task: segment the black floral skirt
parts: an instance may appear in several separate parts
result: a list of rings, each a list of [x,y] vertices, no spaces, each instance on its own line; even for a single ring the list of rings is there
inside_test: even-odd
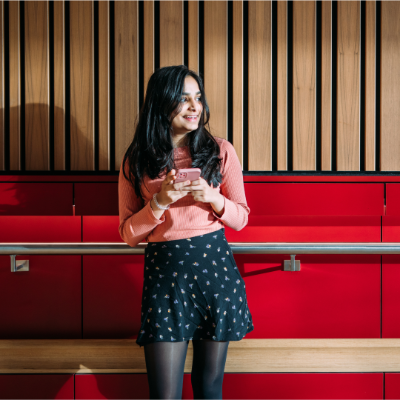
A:
[[[149,242],[145,250],[144,277],[141,310],[141,325],[136,342],[141,346],[147,343],[166,341],[180,341],[208,339],[219,341],[238,341],[254,329],[251,314],[248,307],[244,281],[237,267],[223,229],[186,239],[158,242]]]

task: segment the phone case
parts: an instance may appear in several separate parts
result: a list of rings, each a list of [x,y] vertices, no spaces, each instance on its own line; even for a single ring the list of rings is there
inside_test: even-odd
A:
[[[180,169],[177,171],[176,178],[174,182],[175,183],[183,182],[187,180],[193,181],[198,179],[199,178],[201,173],[201,169],[199,168],[186,168],[184,169]]]

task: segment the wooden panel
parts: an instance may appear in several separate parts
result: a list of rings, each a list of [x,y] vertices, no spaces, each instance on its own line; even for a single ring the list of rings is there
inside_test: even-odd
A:
[[[295,1],[293,4],[293,170],[316,170],[316,89],[315,85],[316,75],[316,39],[315,35],[316,23],[316,5],[314,1]]]
[[[331,68],[332,58],[331,54],[332,50],[332,1],[321,1],[322,15],[321,58],[321,169],[324,171],[332,171],[332,165],[331,153],[332,147],[332,136],[331,132],[332,116],[332,66]]]
[[[75,215],[118,215],[118,183],[74,183],[74,197],[76,209],[75,211]],[[99,197],[103,200],[98,201]]]
[[[64,21],[65,17],[65,2],[64,0],[54,2],[54,170],[65,170],[65,87],[65,25]]]
[[[365,50],[365,169],[368,171],[375,171],[375,105],[375,75],[376,51],[375,47],[376,35],[376,1],[366,1],[366,5]]]
[[[143,59],[144,67],[143,65],[144,71],[143,70],[144,77],[144,96],[146,95],[147,87],[148,82],[150,78],[154,71],[154,6],[154,0],[143,1],[144,11],[144,26],[143,41],[144,61]]]
[[[93,80],[94,72],[93,53],[94,49],[93,44],[93,1],[74,1],[69,3],[70,7],[70,107],[71,114],[70,119],[71,151],[71,170],[94,170],[94,99]]]
[[[109,89],[110,85],[109,78],[109,1],[100,1],[99,3],[99,170],[110,170],[110,93]]]
[[[175,65],[183,65],[183,60],[183,0],[173,1],[166,0],[160,2],[160,67]]]
[[[227,1],[208,1],[204,2],[204,76],[205,90],[210,110],[210,133],[214,136],[221,137],[227,140]]]
[[[4,89],[4,2],[0,0],[0,170],[5,170],[5,153],[4,118],[4,108],[5,104]]]
[[[360,1],[339,1],[337,4],[337,122],[337,171],[360,171],[360,159],[359,155],[360,151]]]
[[[20,5],[19,1],[11,1],[9,4],[9,55],[10,77],[10,151],[10,170],[21,170],[21,163],[20,140],[21,142],[20,121],[21,93],[20,70]]]
[[[249,170],[261,170],[268,171],[272,170],[272,116],[271,85],[272,81],[271,76],[272,71],[271,66],[272,55],[271,36],[271,1],[249,1],[248,6],[249,29],[248,36],[249,45],[248,52],[248,143],[249,152],[248,157]]]
[[[188,1],[188,68],[199,74],[199,0]]]
[[[287,163],[287,38],[287,0],[283,0],[277,2],[277,74],[277,169],[285,171],[288,168]]]
[[[243,169],[243,1],[233,1],[233,69],[232,73],[233,85],[232,93],[233,101],[233,117],[232,115],[233,123],[233,144]]]
[[[240,341],[230,341],[225,372],[376,372],[400,370],[400,339],[395,339],[244,339]],[[37,340],[0,340],[0,373],[68,373],[146,373],[144,351],[130,338],[125,339]],[[185,372],[191,372],[193,357],[193,346],[190,340],[185,365]]]
[[[132,140],[134,132],[135,120],[139,112],[139,98],[138,81],[139,77],[138,40],[138,1],[117,1],[114,6],[115,30],[115,133],[115,162],[114,169],[119,170],[124,154]]]
[[[49,87],[49,30],[48,1],[30,1],[24,3],[25,27],[25,144],[26,170],[50,170],[49,108],[50,104]]]
[[[400,64],[400,49],[398,44],[400,43],[400,26],[398,22],[400,18],[400,3],[395,1],[381,1],[381,79],[380,108],[380,139],[381,141],[380,170],[385,171],[400,171],[400,165],[399,151],[400,145],[400,116],[399,112],[400,106],[400,70],[398,67]]]

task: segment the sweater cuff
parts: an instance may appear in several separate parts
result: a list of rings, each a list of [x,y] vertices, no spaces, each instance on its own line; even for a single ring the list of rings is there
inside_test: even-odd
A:
[[[147,208],[149,220],[150,220],[153,222],[151,223],[160,224],[165,221],[165,211],[161,217],[161,219],[158,219],[155,215],[152,209],[150,203],[151,203],[151,199],[147,204],[146,206]]]

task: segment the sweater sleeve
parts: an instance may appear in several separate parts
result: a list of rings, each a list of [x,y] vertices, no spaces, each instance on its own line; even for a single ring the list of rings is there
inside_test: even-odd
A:
[[[221,152],[223,156],[223,172],[224,176],[219,190],[224,197],[225,206],[224,204],[223,214],[220,216],[213,210],[214,216],[223,222],[227,226],[237,231],[242,229],[248,224],[248,214],[250,213],[250,209],[247,205],[244,188],[242,168],[233,145],[229,141],[223,140],[224,145],[221,145]]]
[[[157,226],[165,221],[165,215],[163,214],[161,219],[156,218],[150,205],[150,201],[144,206],[142,199],[137,197],[134,189],[129,181],[124,177],[121,163],[118,186],[119,216],[119,232],[121,237],[130,247],[134,247],[149,235],[149,233]],[[129,176],[128,167],[127,162],[125,166],[126,175]]]

